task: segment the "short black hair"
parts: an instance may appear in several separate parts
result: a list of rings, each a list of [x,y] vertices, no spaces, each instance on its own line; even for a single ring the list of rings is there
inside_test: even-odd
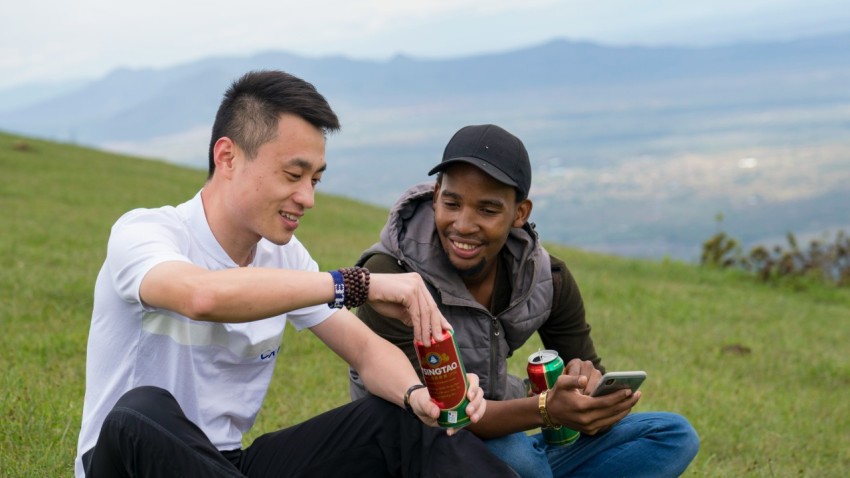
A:
[[[299,116],[326,134],[340,130],[339,119],[326,100],[312,84],[285,72],[276,70],[259,70],[248,72],[232,83],[226,92],[218,110],[212,130],[209,152],[209,170],[208,177],[212,177],[215,168],[214,155],[214,147],[219,138],[228,137],[244,151],[248,158],[254,158],[261,146],[275,137],[281,115],[288,113]]]

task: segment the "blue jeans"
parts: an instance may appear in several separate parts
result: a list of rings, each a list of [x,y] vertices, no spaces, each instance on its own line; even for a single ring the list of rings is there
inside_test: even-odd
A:
[[[571,445],[562,447],[546,445],[540,433],[531,436],[519,433],[485,441],[489,449],[509,465],[523,478],[566,477],[660,477],[681,475],[696,455],[699,447],[699,437],[688,421],[680,415],[663,412],[645,412],[628,415],[606,432],[595,436],[582,435]]]

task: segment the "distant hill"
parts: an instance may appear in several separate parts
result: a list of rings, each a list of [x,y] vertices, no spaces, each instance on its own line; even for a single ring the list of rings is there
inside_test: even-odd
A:
[[[314,83],[340,114],[344,131],[329,140],[329,170],[321,186],[325,191],[346,195],[388,207],[406,185],[421,181],[453,132],[464,124],[498,122],[524,139],[535,164],[533,219],[545,239],[597,250],[635,256],[697,258],[700,243],[716,230],[715,215],[723,213],[729,233],[751,243],[782,236],[786,231],[815,234],[850,225],[850,219],[836,204],[849,204],[850,158],[850,34],[775,43],[747,44],[708,48],[675,48],[615,47],[559,40],[515,51],[446,60],[397,57],[387,61],[364,61],[338,57],[306,58],[279,51],[250,56],[210,58],[162,70],[120,70],[57,96],[13,110],[0,110],[0,129],[146,156],[204,168],[209,129],[224,88],[236,77],[253,68],[285,69]]]

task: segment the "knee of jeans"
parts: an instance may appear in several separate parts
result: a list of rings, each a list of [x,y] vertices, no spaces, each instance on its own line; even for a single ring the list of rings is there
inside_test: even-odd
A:
[[[686,436],[683,439],[684,444],[682,445],[691,452],[692,457],[697,455],[700,444],[700,439],[698,433],[688,420],[683,417],[680,417],[683,429],[682,433]]]
[[[535,446],[536,442],[528,437],[522,432],[495,439],[485,440],[489,450],[514,470],[520,477],[540,477],[551,476],[551,469],[545,450]]]
[[[527,478],[535,478],[551,476],[551,468],[545,453],[531,452],[526,453],[513,453],[505,455],[499,455],[500,459],[517,473],[520,477]]]
[[[696,456],[699,449],[700,441],[699,436],[692,424],[683,416],[673,413],[664,413],[665,423],[665,427],[668,433],[674,437],[676,443],[678,443],[683,453],[687,453],[692,457]]]

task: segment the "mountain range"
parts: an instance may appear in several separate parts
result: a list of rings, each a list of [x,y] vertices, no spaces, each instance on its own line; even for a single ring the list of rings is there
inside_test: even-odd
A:
[[[382,62],[337,57],[306,58],[278,50],[245,57],[209,58],[164,69],[116,70],[102,78],[63,86],[52,95],[47,91],[0,106],[0,129],[205,168],[209,130],[222,94],[230,82],[250,69],[282,69],[312,82],[328,99],[340,117],[344,129],[328,140],[328,169],[320,189],[388,207],[409,184],[431,180],[425,174],[440,158],[444,145],[455,131],[466,124],[497,123],[519,136],[527,146],[534,166],[533,219],[543,240],[629,256],[696,260],[702,242],[721,228],[747,245],[780,240],[789,230],[805,237],[821,236],[850,225],[850,87],[850,33],[771,43],[738,44],[706,48],[610,46],[559,39],[514,51],[448,59],[429,59],[398,56]],[[0,91],[0,101],[15,93]]]

